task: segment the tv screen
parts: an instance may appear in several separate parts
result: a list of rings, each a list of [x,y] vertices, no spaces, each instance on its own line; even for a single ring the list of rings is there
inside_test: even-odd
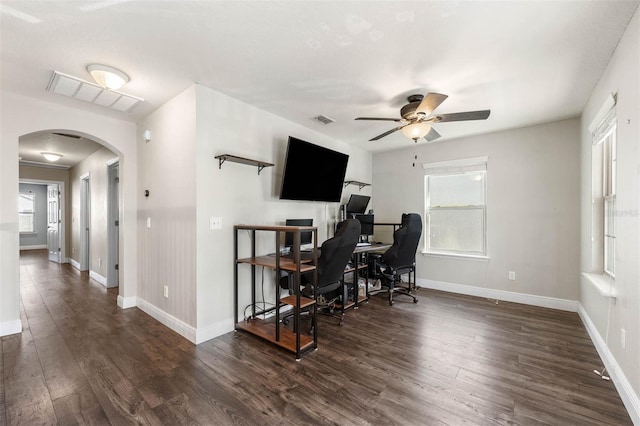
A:
[[[348,215],[357,214],[365,214],[367,206],[369,202],[370,198],[369,196],[355,194],[351,194],[350,198],[346,206],[346,211]]]
[[[280,199],[313,201],[340,202],[349,155],[345,154],[304,141],[290,136],[289,138]]]

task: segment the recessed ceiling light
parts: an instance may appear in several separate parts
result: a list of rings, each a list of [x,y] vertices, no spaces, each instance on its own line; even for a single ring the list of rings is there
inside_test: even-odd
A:
[[[46,159],[51,162],[55,162],[59,160],[59,159],[63,157],[63,155],[55,153],[47,152],[41,152],[41,153],[45,158]]]
[[[111,90],[118,90],[129,81],[129,77],[123,72],[113,67],[101,64],[89,64],[87,69],[97,83],[104,88]]]

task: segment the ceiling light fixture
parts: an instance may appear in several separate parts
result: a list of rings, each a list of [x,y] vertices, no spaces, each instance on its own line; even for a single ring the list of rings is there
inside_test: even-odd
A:
[[[428,123],[420,122],[416,122],[403,127],[402,127],[401,131],[406,137],[412,139],[415,143],[419,139],[427,135],[431,129],[431,125]]]
[[[51,162],[55,162],[59,160],[59,159],[63,157],[63,155],[55,153],[47,152],[41,152],[41,153],[45,158],[46,159]]]
[[[130,80],[127,74],[117,69],[106,65],[98,64],[89,64],[87,69],[97,83],[104,88],[115,91],[119,89]]]

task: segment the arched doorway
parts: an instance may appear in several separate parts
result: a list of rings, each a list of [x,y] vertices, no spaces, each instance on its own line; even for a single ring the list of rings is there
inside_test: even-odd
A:
[[[62,188],[66,188],[66,200],[57,210],[50,191],[47,216],[56,220],[48,225],[48,247],[57,247],[58,252],[50,250],[49,259],[61,263],[70,263],[79,270],[89,272],[90,277],[106,287],[118,287],[120,262],[117,258],[119,245],[120,203],[117,187],[119,183],[118,167],[120,155],[87,135],[71,130],[57,130],[51,131],[38,131],[19,137],[19,180],[59,181]],[[56,229],[60,229],[63,233],[59,239]]]

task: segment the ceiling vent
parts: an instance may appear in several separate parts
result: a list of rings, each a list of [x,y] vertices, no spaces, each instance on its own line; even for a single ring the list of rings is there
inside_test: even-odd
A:
[[[47,91],[59,94],[83,101],[92,103],[123,112],[129,112],[133,110],[137,104],[145,100],[140,98],[117,91],[108,90],[96,84],[56,71],[54,71],[47,87]]]
[[[313,119],[325,125],[335,122],[335,120],[327,116],[323,115],[319,115],[313,118]]]

